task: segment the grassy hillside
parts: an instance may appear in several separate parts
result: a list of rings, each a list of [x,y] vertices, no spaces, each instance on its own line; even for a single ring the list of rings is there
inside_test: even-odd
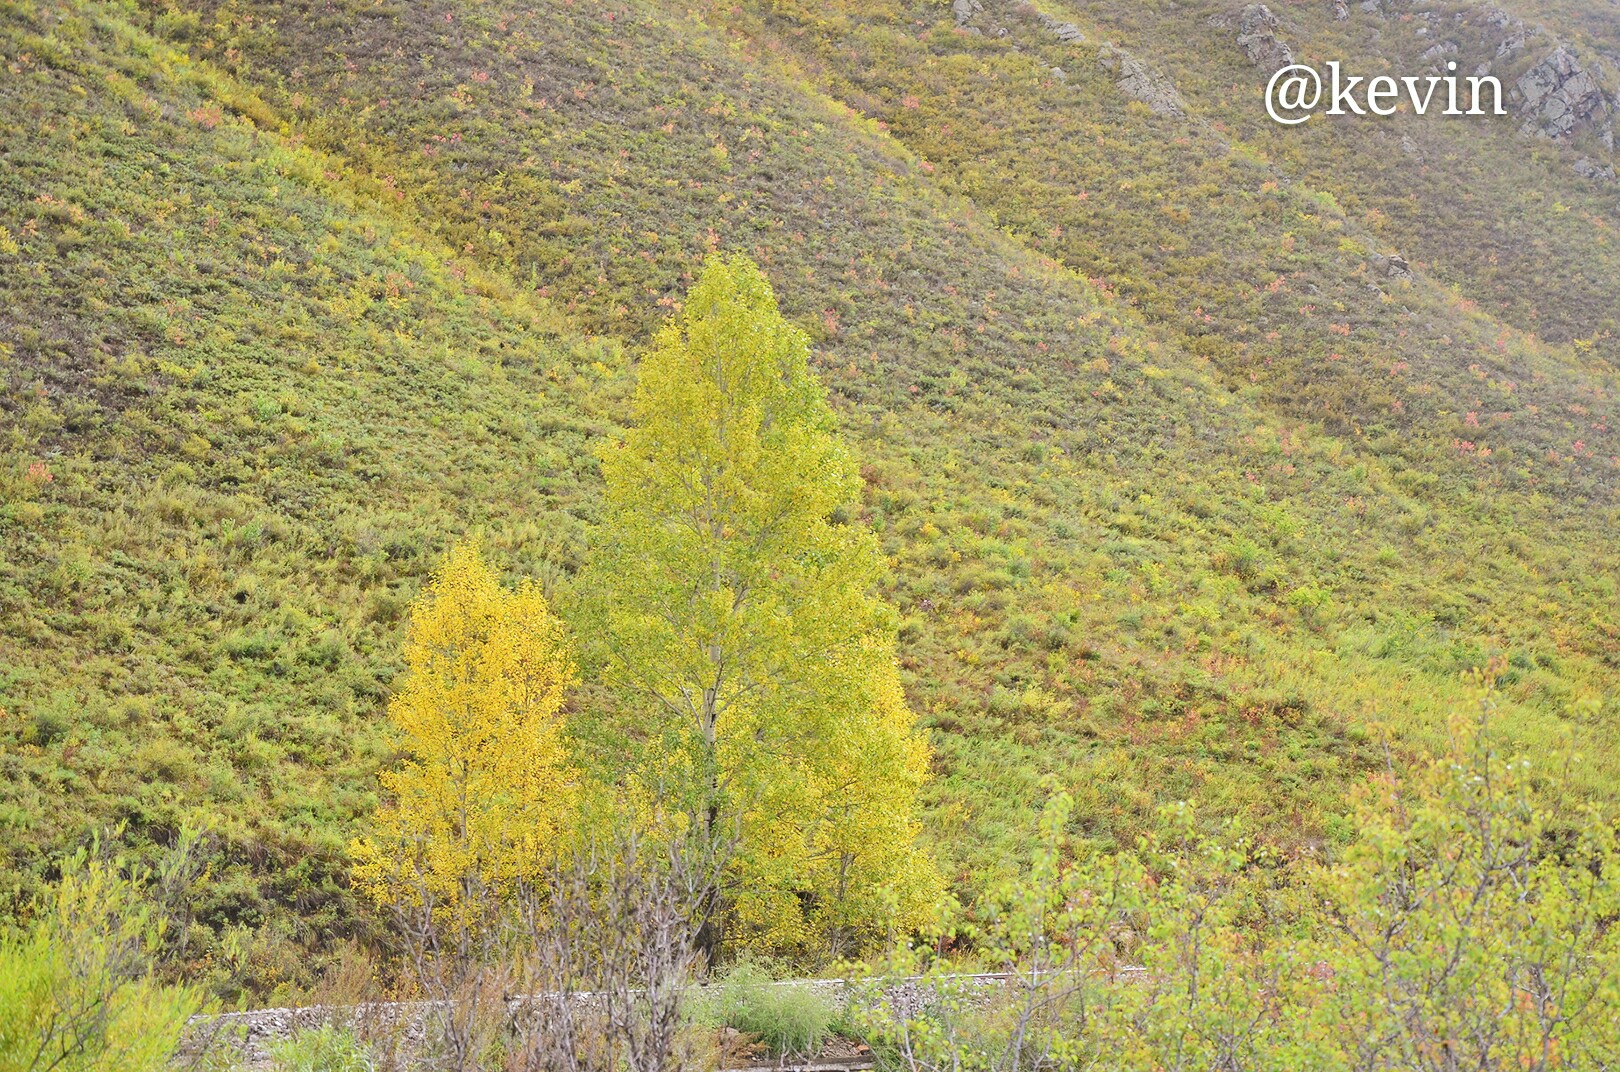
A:
[[[376,719],[398,661],[400,613],[451,534],[482,529],[507,566],[530,576],[578,538],[594,480],[587,384],[614,354],[556,340],[557,319],[542,304],[399,223],[379,205],[377,184],[350,180],[340,163],[256,130],[222,103],[252,109],[251,99],[107,11],[66,11],[8,11],[0,99],[4,244],[0,307],[4,387],[4,507],[0,523],[0,708],[5,708],[0,807],[8,888],[97,823],[127,822],[136,839],[167,840],[182,822],[206,822],[217,835],[207,896],[195,906],[222,984],[270,985],[294,972],[298,944],[326,943],[356,926],[345,882],[345,845],[355,818],[373,806],[375,771],[392,750]]]
[[[1571,495],[1612,494],[1616,472],[1614,369],[1605,357],[1616,296],[1612,193],[1525,151],[1515,123],[1459,123],[1434,117],[1409,124],[1318,121],[1296,131],[1270,123],[1259,101],[1265,73],[1244,61],[1232,29],[1208,25],[1229,11],[1212,3],[1163,11],[1149,4],[1087,9],[1089,40],[1117,39],[1172,77],[1188,108],[1187,116],[1154,116],[1119,92],[1091,46],[1064,43],[1015,5],[991,5],[964,32],[930,5],[851,5],[862,14],[829,13],[826,5],[762,4],[753,33],[775,42],[941,170],[949,184],[992,211],[1005,230],[1084,275],[1105,280],[1190,355],[1209,358],[1225,383],[1276,411],[1449,482]],[[1346,48],[1351,33],[1295,39],[1320,61],[1344,54],[1349,70],[1419,69],[1396,60],[1398,21],[1379,40],[1381,59]],[[1533,303],[1545,308],[1564,344],[1577,335],[1601,348],[1552,346],[1531,334],[1541,326]],[[1377,267],[1379,255],[1405,253],[1420,269],[1412,283]],[[1421,167],[1384,141],[1428,138]],[[1309,12],[1290,24],[1303,34]]]
[[[1028,842],[1043,786],[1071,788],[1082,833],[1129,841],[1161,802],[1191,797],[1286,850],[1349,839],[1342,790],[1383,758],[1379,739],[1430,740],[1467,670],[1504,658],[1507,720],[1530,746],[1576,736],[1588,790],[1613,793],[1617,668],[1613,370],[1598,338],[1614,308],[1613,201],[1574,182],[1555,146],[1529,154],[1510,130],[1419,124],[1429,173],[1389,158],[1376,125],[1279,133],[1261,126],[1254,70],[1190,6],[1101,4],[1070,12],[1089,42],[1063,44],[1026,9],[983,4],[1006,37],[966,34],[937,3],[763,4],[672,10],[648,3],[233,3],[198,10],[12,3],[0,8],[0,366],[6,378],[0,526],[0,817],[21,882],[93,824],[125,819],[137,843],[199,820],[218,832],[197,950],[220,988],[263,992],[308,975],[302,953],[365,927],[345,888],[344,845],[391,750],[379,717],[398,663],[400,612],[451,535],[480,528],[509,574],[542,576],[566,598],[599,494],[590,442],[620,414],[629,361],[712,247],[748,251],[816,342],[818,368],[865,463],[866,515],[890,555],[908,690],[939,751],[927,831],[953,882],[970,892]],[[1111,37],[1173,75],[1189,116],[1165,119],[1121,95],[1094,55]],[[1365,29],[1342,25],[1289,6],[1329,52]],[[1530,306],[1529,271],[1555,272],[1569,300]],[[1510,226],[1525,242],[1490,264],[1487,242]],[[1418,271],[1408,282],[1376,268],[1402,252]]]

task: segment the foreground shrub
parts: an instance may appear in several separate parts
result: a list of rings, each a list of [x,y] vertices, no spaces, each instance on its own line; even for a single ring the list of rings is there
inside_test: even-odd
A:
[[[331,1025],[325,1025],[317,1029],[302,1032],[271,1047],[270,1053],[276,1072],[375,1072],[377,1065],[368,1048],[350,1031]]]
[[[869,1027],[876,1042],[910,1068],[1012,1071],[1049,1068],[1458,1070],[1614,1068],[1620,1054],[1620,855],[1612,819],[1591,809],[1563,806],[1565,772],[1501,754],[1490,731],[1488,697],[1475,718],[1457,721],[1449,751],[1403,775],[1391,767],[1367,783],[1353,804],[1359,838],[1340,862],[1282,867],[1237,837],[1200,835],[1189,808],[1171,812],[1164,837],[1146,839],[1134,853],[1100,856],[1068,840],[1071,802],[1063,795],[1049,803],[1030,872],[987,897],[972,935],[981,964],[1009,978],[992,986],[952,976],[959,966],[923,951],[901,958],[889,975],[922,973],[919,983],[874,989]]]
[[[35,905],[31,923],[0,936],[0,1072],[89,1072],[113,1068],[123,1072],[161,1072],[169,1068],[187,1020],[201,1009],[201,994],[189,988],[163,986],[150,973],[167,929],[165,916],[146,896],[146,874],[123,875],[118,865],[82,851],[65,863],[60,883]]]
[[[1312,884],[1325,930],[1317,1020],[1332,1026],[1338,1049],[1354,1068],[1612,1068],[1620,1053],[1620,854],[1613,822],[1590,806],[1559,813],[1551,807],[1565,776],[1526,757],[1502,758],[1482,725],[1457,727],[1455,748],[1406,779],[1387,774],[1366,787],[1356,807],[1360,836],[1340,865],[1312,872]]]
[[[828,1036],[837,1011],[832,1000],[805,984],[773,982],[764,969],[750,962],[742,962],[733,966],[722,979],[712,984],[694,1018],[710,1026],[731,1028],[753,1037],[775,1056],[808,1057],[818,1052]]]

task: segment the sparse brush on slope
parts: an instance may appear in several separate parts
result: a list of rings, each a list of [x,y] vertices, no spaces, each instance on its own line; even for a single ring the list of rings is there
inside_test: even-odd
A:
[[[19,69],[0,79],[0,212],[18,247],[0,246],[0,624],[0,859],[25,899],[47,879],[51,860],[95,826],[124,819],[134,852],[189,822],[215,830],[195,908],[193,963],[226,996],[309,983],[331,943],[374,932],[348,885],[347,844],[375,803],[376,771],[394,757],[383,711],[402,661],[403,612],[444,550],[475,527],[514,570],[540,580],[565,567],[592,507],[579,491],[595,482],[588,386],[618,363],[615,347],[557,340],[558,321],[546,308],[391,217],[342,164],[220,113],[206,72],[128,24],[128,12],[69,5],[10,5],[0,17],[0,52]]]

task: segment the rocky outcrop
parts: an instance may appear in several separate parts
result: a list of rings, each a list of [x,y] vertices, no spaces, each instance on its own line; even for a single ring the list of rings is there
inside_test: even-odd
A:
[[[1363,0],[1357,5],[1361,12],[1381,18],[1399,18],[1409,15],[1419,18],[1426,18],[1433,14],[1432,12],[1418,11],[1414,12],[1410,10],[1414,5],[1414,0]],[[1340,0],[1331,0],[1336,10],[1340,7]],[[1341,6],[1347,7],[1354,0],[1349,0]],[[1346,11],[1344,18],[1348,18],[1350,12]]]
[[[1614,119],[1620,108],[1620,92],[1615,92],[1609,70],[1620,67],[1619,56],[1606,69],[1605,54],[1583,53],[1544,30],[1497,6],[1445,13],[1430,9],[1406,10],[1401,17],[1425,23],[1414,28],[1414,35],[1432,41],[1419,56],[1431,74],[1484,77],[1500,69],[1506,104],[1519,121],[1521,134],[1565,142],[1590,133],[1606,150],[1614,150]],[[1264,64],[1276,58],[1270,42],[1276,39],[1277,21],[1263,4],[1252,4],[1245,8],[1238,41],[1251,61]],[[1412,7],[1406,0],[1363,0],[1360,9],[1387,18],[1399,7]],[[1599,160],[1574,165],[1581,176],[1605,182],[1609,164]],[[1331,0],[1336,17],[1353,0]],[[1545,52],[1538,61],[1530,58]]]
[[[1042,28],[1055,36],[1058,40],[1068,44],[1079,44],[1085,42],[1084,34],[1074,23],[1064,22],[1044,13],[1038,13],[1036,17]]]
[[[1561,44],[1554,51],[1523,74],[1515,86],[1519,100],[1518,113],[1523,119],[1522,132],[1553,139],[1566,139],[1587,131],[1594,131],[1607,148],[1614,147],[1610,103],[1596,71],[1582,64],[1573,49]]]
[[[983,26],[974,24],[976,17],[984,14],[984,8],[980,0],[953,0],[952,9],[957,28],[975,36],[989,36],[993,38],[1004,38],[1008,36],[1008,30],[1004,27],[986,22]]]
[[[1420,59],[1437,67],[1449,58],[1458,55],[1459,47],[1455,41],[1446,41],[1434,45],[1427,49],[1421,54]]]
[[[1373,253],[1369,259],[1374,270],[1379,272],[1390,279],[1400,281],[1410,281],[1415,279],[1415,274],[1406,260],[1398,254],[1384,255]]]
[[[983,12],[983,7],[980,0],[953,0],[952,9],[957,27],[966,27],[976,15]]]
[[[1494,8],[1484,12],[1484,22],[1492,36],[1496,38],[1496,54],[1499,59],[1508,57],[1523,50],[1526,46],[1532,31],[1520,20],[1500,9]]]
[[[1255,3],[1244,8],[1239,19],[1237,43],[1247,59],[1268,75],[1293,63],[1291,47],[1278,36],[1281,23],[1266,5]]]
[[[1503,78],[1509,85],[1513,111],[1521,121],[1521,133],[1564,141],[1587,132],[1593,132],[1606,148],[1613,149],[1613,116],[1620,103],[1620,96],[1612,95],[1602,59],[1581,56],[1572,46],[1554,39],[1545,29],[1536,27],[1499,8],[1489,8],[1481,12],[1486,48],[1495,48],[1494,60],[1477,65],[1475,75],[1488,74],[1494,65],[1503,64],[1523,71],[1516,80]],[[1551,51],[1524,70],[1521,57],[1549,47]]]
[[[985,12],[982,0],[952,0],[952,11],[956,26],[971,34],[996,38],[1008,37],[1010,32],[1007,27],[995,23],[989,18],[979,19]],[[1032,15],[1039,26],[1065,44],[1081,44],[1085,39],[1083,32],[1073,23],[1062,21],[1036,9]]]
[[[1611,164],[1605,164],[1583,157],[1573,165],[1572,170],[1579,176],[1597,182],[1612,183],[1616,182],[1617,176],[1616,168]]]
[[[1116,75],[1116,85],[1127,97],[1145,104],[1156,114],[1169,117],[1185,116],[1185,104],[1173,84],[1161,74],[1153,71],[1129,53],[1110,43],[1104,43],[1098,51],[1098,61],[1104,69]]]
[[[1335,21],[1347,21],[1350,16],[1347,0],[1330,0],[1330,4]]]

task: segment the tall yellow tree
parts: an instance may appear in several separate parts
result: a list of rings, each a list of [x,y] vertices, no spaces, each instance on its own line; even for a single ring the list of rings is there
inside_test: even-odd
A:
[[[808,337],[781,317],[768,282],[747,257],[714,257],[640,365],[631,430],[603,452],[607,510],[583,591],[596,606],[607,677],[652,710],[654,737],[689,764],[693,819],[712,841],[741,838],[721,901],[736,936],[782,951],[849,950],[884,925],[917,920],[937,897],[939,878],[916,846],[917,793],[926,776],[929,749],[904,701],[894,655],[896,617],[874,593],[885,566],[873,535],[852,519],[858,510],[859,476],[822,389],[809,370]]]
[[[471,879],[484,889],[504,890],[520,879],[537,877],[560,838],[580,790],[561,737],[564,698],[577,673],[567,631],[532,581],[510,591],[502,587],[473,544],[456,546],[412,608],[405,654],[408,671],[388,713],[403,736],[404,763],[380,777],[391,800],[376,816],[369,833],[352,844],[355,880],[381,903],[427,894],[440,905],[454,905]]]

